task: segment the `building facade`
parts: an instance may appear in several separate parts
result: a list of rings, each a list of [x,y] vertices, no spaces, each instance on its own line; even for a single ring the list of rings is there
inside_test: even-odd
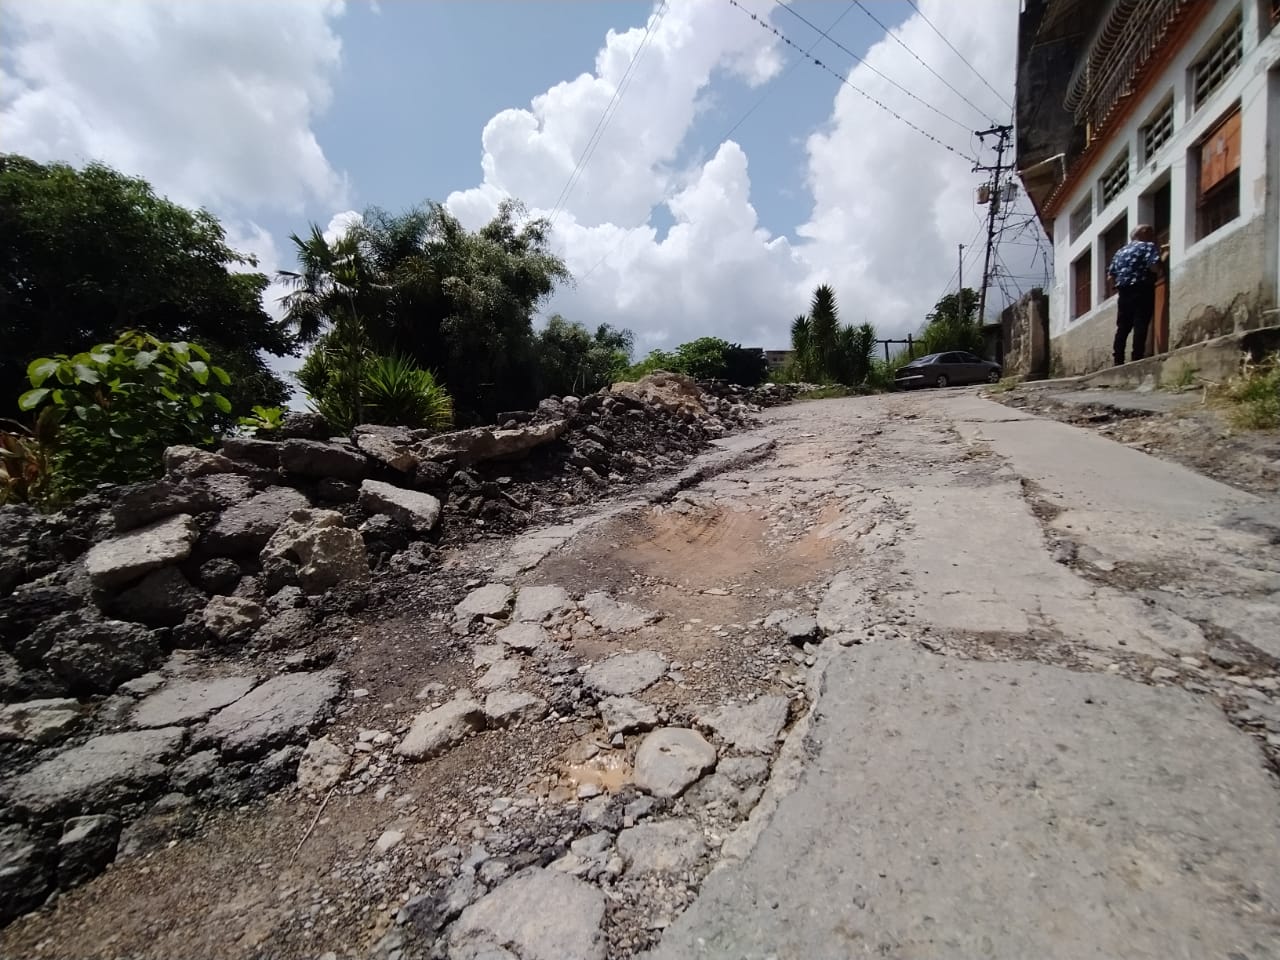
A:
[[[1157,314],[1149,335],[1148,352],[1159,352],[1229,333],[1280,322],[1280,134],[1280,0],[1025,0],[1020,19],[1017,92],[1019,173],[1054,247],[1055,279],[1048,296],[1051,364],[1055,374],[1085,373],[1110,364],[1117,298],[1106,272],[1108,262],[1138,224],[1151,224],[1168,256],[1168,275],[1157,283]]]

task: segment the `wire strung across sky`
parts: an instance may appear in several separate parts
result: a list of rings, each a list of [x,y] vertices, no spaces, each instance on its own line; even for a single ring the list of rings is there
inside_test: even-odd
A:
[[[591,159],[629,86],[639,59],[669,8],[669,0],[649,19],[643,36],[610,100],[597,123],[572,172],[555,203],[549,218],[552,226],[564,207]]]
[[[794,60],[777,80],[765,85],[761,94],[743,114],[714,142],[723,143],[759,108],[778,86],[788,76],[799,66],[801,60]],[[625,231],[614,244],[578,280],[584,280],[588,278],[611,257],[632,234]],[[838,17],[828,26],[824,34],[833,29],[855,6],[854,0],[851,0]],[[658,203],[666,203],[673,197],[676,191],[667,191]],[[810,47],[808,52],[812,52],[822,40],[819,36]]]
[[[951,43],[922,11],[914,0],[906,0],[925,24],[929,26],[933,31],[961,60],[978,78],[1006,107],[1013,108],[1009,100],[990,84],[986,79],[958,49]]]
[[[771,32],[780,40],[820,68],[831,74],[835,78],[926,138],[973,165],[977,165],[978,161],[973,157],[963,153],[899,114],[875,97],[853,84],[839,72],[810,54],[763,18],[748,10],[737,0],[727,0],[731,5],[739,9],[765,30]]]
[[[978,106],[934,69],[872,13],[866,7],[860,0],[855,0],[857,6],[891,38],[939,80],[982,116],[986,118],[991,125],[995,127],[996,123],[989,113]]]
[[[783,0],[773,0],[777,5],[819,33],[839,49],[895,87],[912,99],[920,103],[934,113],[968,132],[970,127],[916,95],[875,67],[863,58],[832,37],[825,31],[794,9]]]

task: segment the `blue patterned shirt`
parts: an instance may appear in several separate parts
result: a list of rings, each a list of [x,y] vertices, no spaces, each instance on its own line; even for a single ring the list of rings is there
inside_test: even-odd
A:
[[[1131,241],[1114,254],[1107,271],[1113,279],[1117,287],[1128,287],[1141,283],[1153,282],[1155,276],[1151,268],[1160,264],[1160,252],[1153,242]]]

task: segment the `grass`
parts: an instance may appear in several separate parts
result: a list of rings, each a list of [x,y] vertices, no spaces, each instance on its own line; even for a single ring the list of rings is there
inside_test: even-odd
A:
[[[1223,396],[1235,407],[1230,414],[1231,423],[1238,428],[1251,430],[1274,429],[1280,426],[1280,354],[1275,354],[1260,363],[1248,365],[1241,374],[1226,385]]]

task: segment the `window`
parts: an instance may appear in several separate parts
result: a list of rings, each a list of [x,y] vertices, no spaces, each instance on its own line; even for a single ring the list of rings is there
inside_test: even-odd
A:
[[[1086,250],[1072,265],[1073,292],[1072,309],[1072,319],[1077,318],[1090,310],[1092,305],[1092,250]]]
[[[1127,213],[1114,223],[1103,235],[1103,261],[1100,265],[1103,273],[1103,282],[1105,290],[1105,297],[1110,297],[1116,295],[1116,287],[1113,280],[1107,270],[1113,257],[1128,241],[1128,218]]]
[[[1070,241],[1075,241],[1091,224],[1093,212],[1093,206],[1092,197],[1089,197],[1078,206],[1070,215]]]
[[[1150,161],[1169,140],[1173,132],[1174,116],[1174,104],[1171,97],[1153,116],[1142,128],[1141,135],[1144,162]]]
[[[1196,108],[1201,107],[1213,92],[1217,90],[1226,78],[1242,60],[1243,24],[1241,15],[1238,9],[1210,44],[1207,50],[1193,67],[1194,100]]]
[[[1129,156],[1127,148],[1107,169],[1100,178],[1101,198],[1101,207],[1105,209],[1108,204],[1118,196],[1129,183]]]
[[[1240,162],[1241,116],[1238,106],[1211,129],[1197,146],[1199,173],[1197,184],[1197,239],[1204,238],[1240,215]]]

